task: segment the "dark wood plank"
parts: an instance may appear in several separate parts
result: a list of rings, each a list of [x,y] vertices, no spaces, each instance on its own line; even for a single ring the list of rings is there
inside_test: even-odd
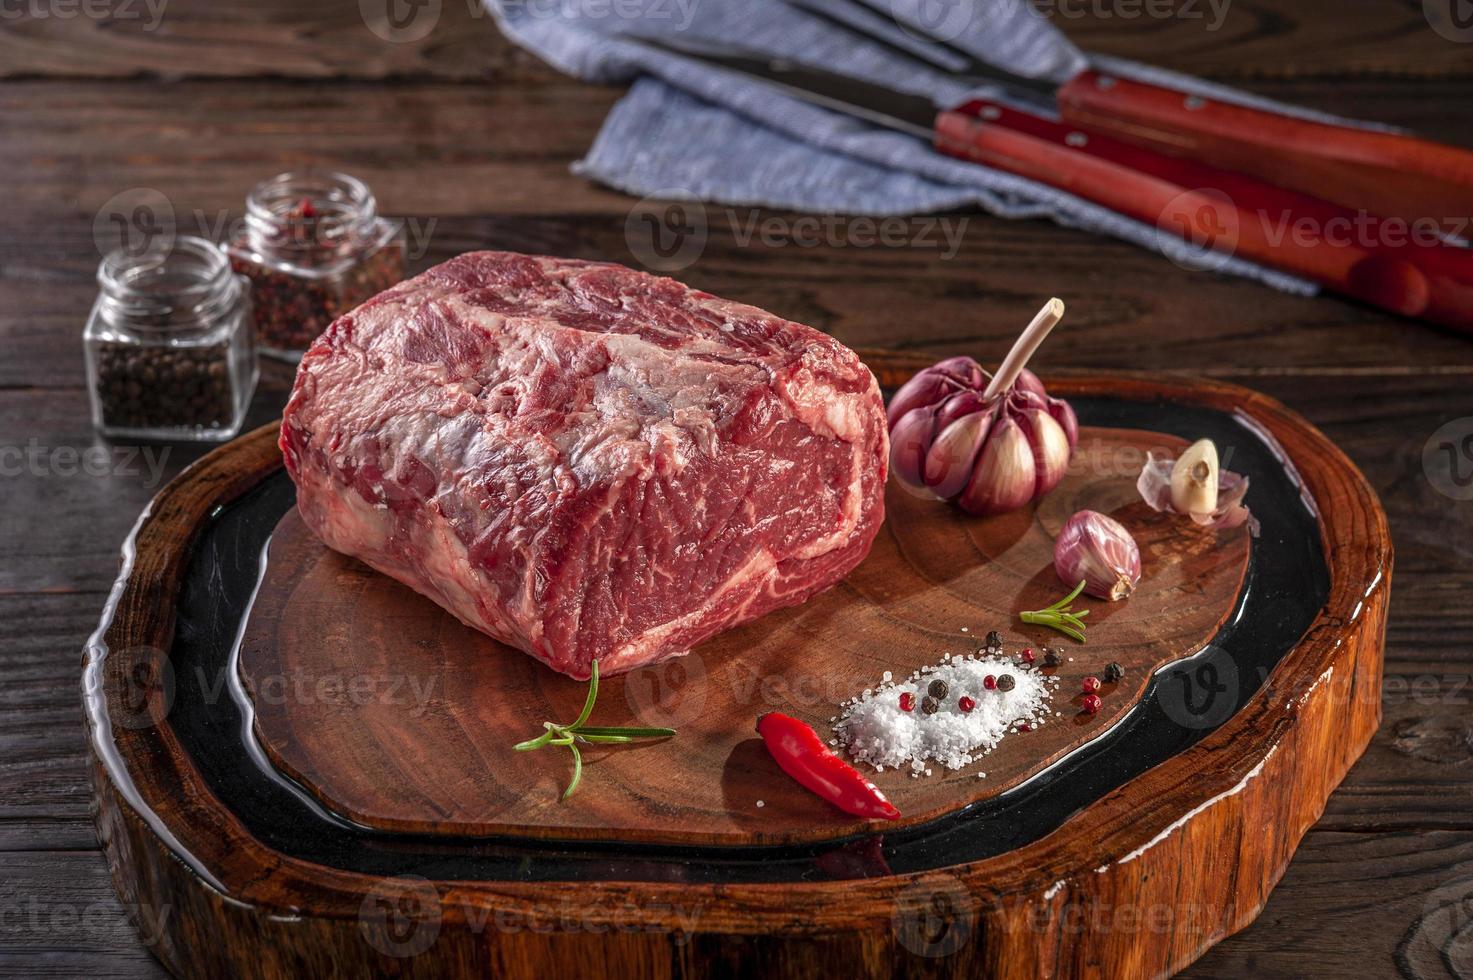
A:
[[[0,975],[70,980],[83,976],[105,980],[151,980],[167,976],[134,930],[127,911],[114,892],[104,859],[96,852],[38,851],[0,854],[0,908],[4,911],[3,938],[0,942]]]
[[[0,515],[4,544],[0,546],[0,594],[75,591],[105,592],[116,575],[121,544],[138,515],[160,487],[211,446],[193,443],[135,445],[107,444],[91,430],[83,388],[23,389],[0,390],[0,419],[5,419],[5,505]],[[258,394],[248,424],[260,424],[279,414],[286,392]]]
[[[82,641],[101,608],[101,597],[88,595],[0,596],[0,617],[14,627],[0,650],[0,672],[7,680],[0,690],[0,782],[7,788],[0,806],[0,850],[96,847],[90,816],[90,788],[86,778],[84,733],[79,682]]]
[[[531,87],[437,84],[324,86],[267,82],[127,83],[109,86],[105,100],[91,83],[16,82],[0,87],[0,127],[9,137],[0,148],[0,167],[22,177],[25,189],[12,203],[20,225],[82,217],[88,229],[99,210],[122,191],[146,187],[165,196],[182,224],[217,232],[229,212],[237,217],[254,182],[295,166],[346,169],[369,182],[388,212],[406,215],[538,212],[555,202],[560,213],[620,213],[628,208],[624,198],[570,175],[567,165],[584,152],[619,90],[560,81]]]
[[[285,0],[223,5],[205,0],[170,0],[156,19],[141,0],[109,0],[106,16],[6,18],[0,25],[0,71],[12,77],[263,76],[368,79],[427,77],[463,80],[541,78],[549,71],[505,42],[477,0],[451,0],[420,6],[401,32],[386,28],[382,4],[359,4],[351,0],[306,4]],[[1074,41],[1089,50],[1147,61],[1182,71],[1224,78],[1343,76],[1366,72],[1428,77],[1469,74],[1468,60],[1458,45],[1433,30],[1418,3],[1397,4],[1381,0],[1176,0],[1164,4],[1119,0],[1106,3],[1060,0],[1037,5]]]
[[[1472,67],[1461,45],[1434,30],[1420,3],[1397,3],[1380,0],[1206,0],[1178,0],[1155,7],[1117,0],[1097,4],[1059,0],[1041,5],[1044,10],[1056,10],[1052,20],[1084,49],[1135,59],[1202,76],[1240,80],[1283,78],[1348,77],[1377,74],[1417,78],[1466,77]],[[1153,16],[1145,11],[1169,9],[1171,16]]]
[[[1473,957],[1469,928],[1473,921],[1473,837],[1465,833],[1396,833],[1361,835],[1315,831],[1307,836],[1292,865],[1254,925],[1213,950],[1179,976],[1184,980],[1251,976],[1257,980],[1297,980],[1304,977],[1400,977],[1406,980],[1453,980],[1468,976]]]
[[[304,79],[435,78],[453,80],[528,80],[549,78],[552,71],[502,38],[489,14],[474,0],[449,0],[408,8],[415,13],[397,30],[386,20],[387,4],[338,0],[306,4],[290,0],[224,4],[207,0],[111,0],[85,7],[107,15],[6,17],[0,24],[0,76],[112,78],[153,77],[288,77]]]
[[[621,89],[560,80],[521,86],[420,84],[319,86],[267,81],[136,82],[111,85],[104,101],[90,84],[78,82],[13,82],[0,89],[0,126],[10,136],[0,148],[0,165],[24,180],[11,206],[18,216],[53,221],[69,210],[88,220],[118,192],[137,187],[157,189],[185,218],[213,223],[221,209],[238,212],[253,181],[305,163],[349,169],[371,183],[389,211],[414,215],[546,214],[595,213],[624,215],[631,200],[569,174],[566,166],[584,153]],[[1462,82],[1359,81],[1261,84],[1256,90],[1329,111],[1357,114],[1417,129],[1432,138],[1466,143],[1473,113]]]

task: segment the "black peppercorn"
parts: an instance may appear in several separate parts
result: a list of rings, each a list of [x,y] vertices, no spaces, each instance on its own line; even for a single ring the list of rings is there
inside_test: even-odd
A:
[[[96,346],[95,379],[102,423],[112,429],[225,428],[232,423],[236,393],[228,373],[229,346],[222,344],[194,347],[141,346],[131,343],[106,341]]]
[[[993,630],[988,633],[986,639],[986,647],[990,649],[1000,649],[1002,645],[1003,641],[1002,637],[999,631]]]
[[[1112,683],[1118,682],[1124,675],[1125,671],[1121,664],[1117,662],[1111,662],[1106,665],[1103,674],[1105,681]]]
[[[922,701],[921,707],[924,714],[929,715],[936,713],[939,709],[940,705],[938,699],[927,695]]]
[[[948,690],[948,686],[945,681],[938,678],[931,681],[927,689],[930,696],[938,700],[946,697]]]
[[[1044,655],[1044,667],[1057,667],[1062,663],[1062,658],[1059,650],[1053,647],[1045,648]]]
[[[1003,674],[997,677],[997,688],[1002,691],[1010,691],[1014,689],[1016,685],[1015,678],[1009,674]]]

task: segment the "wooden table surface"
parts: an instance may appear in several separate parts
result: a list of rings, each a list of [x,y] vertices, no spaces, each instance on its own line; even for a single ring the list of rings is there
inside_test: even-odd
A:
[[[78,687],[80,650],[117,568],[118,546],[154,490],[199,453],[183,447],[115,448],[106,473],[83,471],[75,454],[98,443],[89,426],[79,335],[95,292],[95,221],[119,192],[149,189],[167,200],[184,226],[235,216],[255,179],[312,162],[364,176],[388,213],[419,218],[417,269],[468,248],[499,247],[635,263],[624,230],[632,200],[569,173],[620,91],[573,83],[508,45],[468,0],[444,0],[434,29],[417,41],[388,43],[372,32],[353,0],[168,0],[157,23],[143,0],[38,0],[0,10],[0,168],[10,189],[0,230],[0,898],[0,972],[34,977],[157,977],[163,973],[129,926],[113,893],[91,824]],[[1463,608],[1473,582],[1473,508],[1446,478],[1429,478],[1423,460],[1428,440],[1473,435],[1473,341],[1327,298],[1294,298],[1242,280],[1189,272],[1143,250],[1049,224],[968,215],[960,252],[947,259],[937,248],[744,243],[749,212],[711,208],[705,253],[681,276],[693,284],[813,324],[852,344],[993,357],[1048,294],[1063,296],[1071,313],[1040,359],[1040,368],[1135,369],[1226,377],[1277,396],[1329,433],[1364,470],[1389,511],[1398,558],[1389,631],[1384,726],[1310,835],[1257,923],[1206,954],[1186,977],[1473,976],[1473,614]],[[1320,109],[1405,125],[1447,141],[1473,144],[1473,44],[1450,41],[1429,26],[1420,3],[1389,0],[1237,0],[1219,23],[1206,0],[1176,3],[1177,17],[1128,16],[1141,4],[1055,3],[1056,22],[1085,47],[1189,71]],[[252,410],[251,425],[279,413],[290,373],[268,366]]]

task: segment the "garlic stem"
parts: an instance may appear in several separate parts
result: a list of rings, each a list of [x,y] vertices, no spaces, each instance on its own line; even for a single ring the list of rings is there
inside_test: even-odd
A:
[[[993,377],[984,394],[985,398],[990,399],[1010,389],[1037,349],[1064,314],[1064,303],[1059,298],[1051,298],[1022,332]]]

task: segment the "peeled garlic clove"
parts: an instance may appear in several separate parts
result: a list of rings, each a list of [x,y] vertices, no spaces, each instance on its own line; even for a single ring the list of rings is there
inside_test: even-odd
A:
[[[913,409],[900,418],[893,427],[890,439],[891,446],[890,459],[891,470],[902,480],[916,486],[923,485],[924,461],[931,447],[935,431],[936,407],[927,405]]]
[[[1170,478],[1171,503],[1174,509],[1181,513],[1192,514],[1212,514],[1217,508],[1219,485],[1219,462],[1215,446],[1210,439],[1202,439],[1191,445],[1178,459],[1173,466]]]
[[[1095,511],[1085,510],[1074,514],[1064,526],[1055,542],[1054,563],[1056,573],[1062,582],[1071,586],[1085,581],[1085,593],[1114,601],[1128,597],[1141,578],[1141,562],[1138,546],[1124,526],[1114,519]]]
[[[1010,417],[1001,417],[993,423],[971,478],[958,500],[959,505],[967,512],[983,516],[1008,512],[1023,506],[1034,496],[1036,477],[1033,451],[1026,434],[1016,420]]]
[[[1065,431],[1071,451],[1077,445],[1079,427],[1076,415],[1071,405],[1065,400],[1054,398],[1047,398],[1048,411]]]
[[[1047,410],[1040,408],[1022,413],[1018,418],[1032,447],[1034,458],[1036,483],[1033,496],[1040,497],[1051,491],[1064,478],[1071,456],[1071,448],[1065,431]]]
[[[975,412],[955,420],[940,430],[924,460],[923,480],[940,498],[952,498],[965,487],[972,474],[977,457],[986,439],[993,417],[991,412]]]

